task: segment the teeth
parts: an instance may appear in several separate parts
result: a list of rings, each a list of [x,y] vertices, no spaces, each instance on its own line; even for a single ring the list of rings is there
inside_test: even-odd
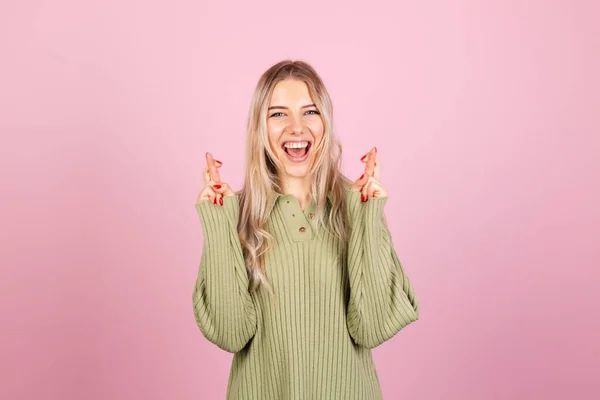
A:
[[[304,141],[302,142],[288,142],[284,143],[284,147],[289,148],[300,148],[307,147],[308,145],[308,141]]]

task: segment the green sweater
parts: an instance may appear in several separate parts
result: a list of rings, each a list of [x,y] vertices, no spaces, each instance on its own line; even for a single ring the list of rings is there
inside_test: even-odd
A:
[[[275,301],[271,302],[268,293],[255,293],[248,290],[249,281],[237,232],[239,213],[238,195],[225,197],[223,207],[205,200],[195,205],[203,227],[204,240],[202,255],[193,294],[193,307],[197,324],[205,337],[220,348],[234,354],[228,381],[226,399],[271,400],[283,399],[294,400],[356,400],[383,399],[379,380],[370,350],[389,339],[410,323],[418,319],[419,305],[412,287],[397,257],[384,215],[387,197],[373,198],[361,203],[360,193],[346,189],[350,229],[346,263],[341,251],[340,242],[325,229],[316,230],[315,204],[312,199],[303,211],[294,195],[278,194],[269,217],[268,230],[275,238],[271,248],[265,255],[266,274],[275,291]]]

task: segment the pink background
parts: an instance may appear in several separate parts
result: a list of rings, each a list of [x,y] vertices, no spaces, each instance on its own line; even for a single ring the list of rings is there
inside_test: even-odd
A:
[[[201,253],[202,229],[193,205],[201,186],[205,151],[224,162],[222,177],[237,189],[242,185],[246,117],[253,89],[262,71],[283,58],[305,59],[320,72],[334,100],[336,128],[344,144],[344,172],[357,178],[363,170],[359,159],[373,144],[379,147],[383,181],[391,195],[386,210],[399,256],[414,285],[421,304],[421,319],[373,351],[385,399],[599,399],[600,339],[599,293],[600,225],[600,79],[600,4],[596,1],[462,1],[362,3],[251,2],[238,5],[195,1],[11,1],[0,5],[0,108],[2,201],[0,399],[224,399],[231,356],[205,340],[194,322],[191,297]]]

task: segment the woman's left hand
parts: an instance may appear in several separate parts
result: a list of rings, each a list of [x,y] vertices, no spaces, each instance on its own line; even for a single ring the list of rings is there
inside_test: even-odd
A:
[[[366,154],[361,159],[361,161],[366,164],[365,167],[364,174],[358,179],[354,183],[351,187],[351,190],[361,192],[361,200],[364,202],[371,198],[376,198],[387,197],[388,193],[384,186],[379,182],[380,168],[380,164],[377,155],[377,150],[375,146]]]

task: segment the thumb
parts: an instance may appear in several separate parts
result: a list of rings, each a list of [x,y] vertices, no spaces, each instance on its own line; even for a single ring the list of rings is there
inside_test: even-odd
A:
[[[369,177],[368,176],[367,174],[364,174],[359,178],[351,185],[350,190],[355,191],[361,191],[363,187],[367,182]]]

